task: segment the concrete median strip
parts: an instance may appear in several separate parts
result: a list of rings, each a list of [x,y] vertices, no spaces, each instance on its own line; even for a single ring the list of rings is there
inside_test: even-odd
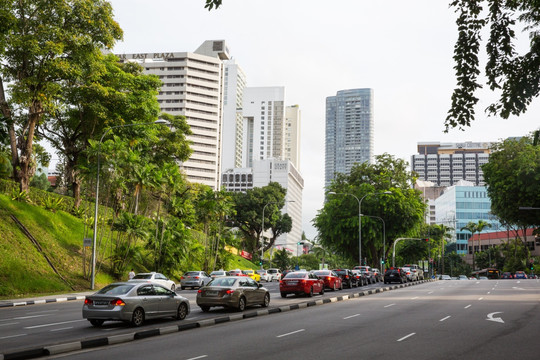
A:
[[[116,335],[111,336],[52,345],[8,353],[0,354],[0,360],[22,359],[26,359],[72,352],[87,349],[128,342],[166,334],[215,325],[237,320],[247,319],[259,316],[285,312],[298,309],[352,299],[359,297],[391,290],[422,283],[434,281],[430,279],[419,281],[413,284],[404,284],[369,290],[342,296],[308,301],[296,304],[241,313],[211,319],[207,319],[160,328],[144,330],[132,333]],[[78,296],[51,300],[47,299],[46,302],[50,302],[76,300],[80,300],[86,298]],[[0,303],[0,307],[8,306]],[[28,301],[23,305],[29,305]],[[18,305],[8,305],[11,306],[20,306]]]

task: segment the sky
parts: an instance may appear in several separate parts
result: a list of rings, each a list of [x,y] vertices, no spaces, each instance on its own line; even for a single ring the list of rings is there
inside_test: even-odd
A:
[[[374,88],[374,155],[387,153],[410,162],[418,142],[457,142],[470,141],[495,142],[511,136],[523,136],[540,127],[540,100],[534,101],[526,114],[506,120],[487,116],[483,110],[497,97],[485,89],[477,94],[481,100],[476,111],[476,121],[464,131],[456,129],[445,133],[444,121],[451,103],[451,95],[456,83],[453,67],[453,49],[457,35],[454,10],[448,6],[449,0],[224,0],[220,9],[209,11],[204,8],[205,0],[111,0],[115,19],[124,31],[124,39],[113,48],[113,53],[194,52],[205,40],[225,40],[232,55],[247,75],[247,86],[285,86],[285,105],[299,105],[301,112],[301,151],[300,170],[304,178],[303,205],[303,228],[309,240],[318,235],[311,222],[323,205],[324,195],[324,176],[325,100],[341,89]]]

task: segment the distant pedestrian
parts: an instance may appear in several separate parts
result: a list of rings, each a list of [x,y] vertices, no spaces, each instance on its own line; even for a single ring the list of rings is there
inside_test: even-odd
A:
[[[129,279],[130,280],[134,278],[135,274],[134,270],[132,268],[128,275]]]

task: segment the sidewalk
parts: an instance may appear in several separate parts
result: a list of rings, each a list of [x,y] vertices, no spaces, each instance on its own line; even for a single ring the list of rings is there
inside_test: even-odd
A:
[[[87,292],[77,292],[68,294],[64,294],[44,296],[39,296],[28,298],[15,299],[7,300],[0,300],[0,308],[12,307],[17,306],[22,306],[48,303],[69,301],[78,300],[84,300],[85,296],[92,294],[96,291],[89,291]]]

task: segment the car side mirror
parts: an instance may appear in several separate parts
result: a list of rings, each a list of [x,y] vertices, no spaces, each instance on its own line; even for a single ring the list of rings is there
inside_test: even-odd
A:
[[[258,288],[264,287],[263,286],[263,284],[259,283],[257,283]]]

